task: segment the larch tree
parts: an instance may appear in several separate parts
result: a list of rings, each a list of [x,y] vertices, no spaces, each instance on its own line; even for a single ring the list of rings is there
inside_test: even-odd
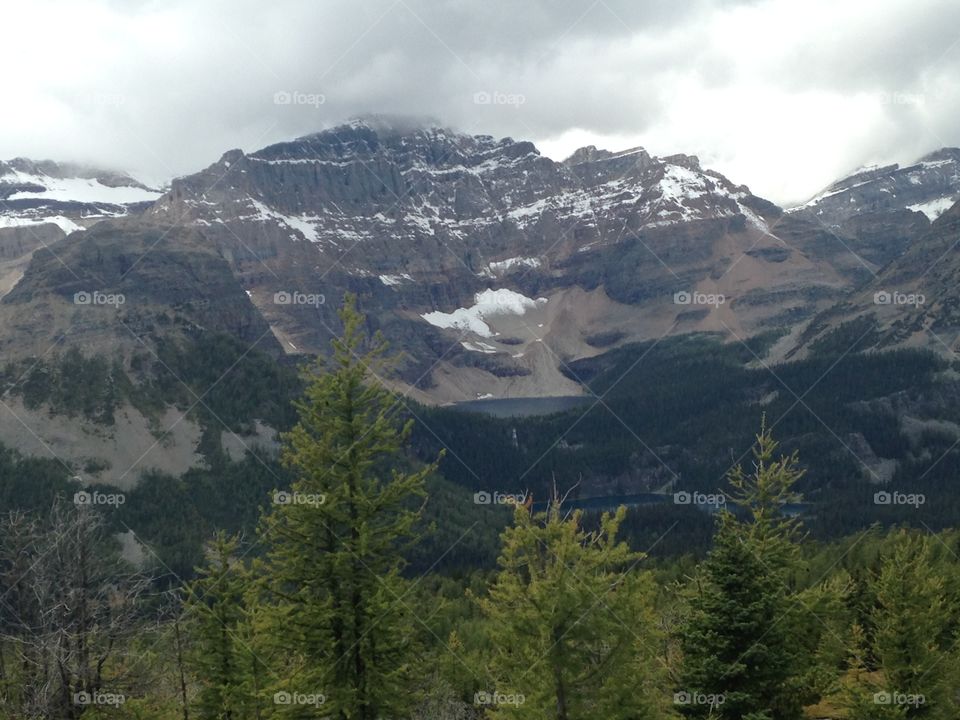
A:
[[[581,511],[565,513],[556,499],[545,513],[533,513],[523,506],[516,507],[514,524],[503,532],[498,574],[488,596],[479,600],[488,624],[493,655],[491,664],[495,685],[475,696],[493,718],[572,720],[638,720],[663,717],[665,688],[662,646],[652,609],[652,588],[648,574],[635,568],[643,556],[616,539],[626,509],[603,516],[597,529],[585,529]]]

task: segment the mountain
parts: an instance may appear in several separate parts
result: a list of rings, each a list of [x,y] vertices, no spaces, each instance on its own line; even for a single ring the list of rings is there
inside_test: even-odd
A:
[[[399,127],[382,119],[367,119],[246,154],[236,149],[200,173],[173,181],[170,191],[145,213],[145,221],[191,227],[222,254],[288,354],[323,352],[337,327],[332,301],[326,305],[275,302],[274,298],[321,295],[334,301],[347,289],[358,293],[373,321],[408,354],[402,378],[422,400],[445,402],[485,396],[557,395],[582,391],[562,372],[565,364],[620,344],[676,332],[708,331],[745,336],[780,327],[826,306],[855,281],[857,269],[817,222],[784,216],[780,209],[685,155],[657,158],[638,148],[616,153],[584,147],[562,163],[543,157],[530,142],[460,134],[441,127]],[[457,318],[483,316],[485,324],[462,324]]]
[[[38,247],[48,245],[75,231],[82,231],[103,218],[123,216],[140,211],[159,197],[161,193],[151,189],[124,173],[73,164],[17,158],[6,162],[0,161],[0,296],[6,293],[19,279],[33,251]]]
[[[873,271],[901,255],[912,241],[945,211],[960,199],[960,148],[942,148],[905,167],[896,164],[862,168],[834,183],[803,205],[790,209],[791,214],[817,220],[845,240],[857,242],[856,251],[864,264]]]
[[[960,305],[956,294],[960,279],[960,258],[956,252],[960,234],[960,202],[956,202],[912,241],[904,253],[886,265],[868,282],[859,288],[846,300],[820,314],[805,331],[800,343],[789,355],[801,356],[819,344],[844,345],[855,349],[905,347],[924,347],[950,357],[960,345]]]
[[[153,202],[137,200],[153,192],[125,176],[22,161],[10,173],[6,196],[21,216],[37,219],[33,231],[61,215],[88,228],[26,249],[30,264],[0,303],[0,345],[14,418],[0,419],[0,431],[30,447],[101,468],[106,457],[115,467],[96,476],[116,478],[120,464],[178,472],[203,460],[198,448],[269,440],[280,410],[269,382],[286,383],[280,369],[326,351],[339,329],[336,309],[345,291],[356,293],[372,329],[381,330],[404,358],[391,382],[419,400],[433,405],[488,397],[583,395],[582,362],[635,342],[706,331],[731,341],[761,338],[772,359],[783,359],[816,337],[821,319],[873,278],[875,262],[861,260],[882,244],[871,235],[845,235],[854,217],[831,227],[812,207],[786,212],[686,155],[657,157],[638,147],[616,153],[587,146],[560,163],[542,156],[530,142],[462,134],[443,127],[374,116],[249,153],[233,149],[202,171],[176,180]],[[75,376],[87,377],[88,398],[80,408],[69,401]],[[211,373],[218,367],[226,377],[235,366],[248,373],[240,386]],[[903,210],[925,229],[930,225],[922,214]],[[209,408],[205,399],[210,382],[217,386]],[[933,170],[919,184],[941,182]]]

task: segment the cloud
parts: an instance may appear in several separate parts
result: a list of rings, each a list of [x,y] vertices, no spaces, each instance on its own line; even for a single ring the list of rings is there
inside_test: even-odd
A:
[[[856,0],[650,1],[366,0],[207,1],[39,0],[5,8],[5,41],[0,47],[0,63],[6,68],[0,124],[0,158],[20,155],[91,162],[127,169],[154,182],[201,168],[233,146],[251,150],[370,112],[429,115],[464,131],[531,139],[558,157],[585,143],[610,146],[641,144],[656,154],[691,153],[759,193],[781,202],[802,199],[848,169],[868,161],[908,160],[941,145],[960,144],[958,75],[960,6],[950,0]]]

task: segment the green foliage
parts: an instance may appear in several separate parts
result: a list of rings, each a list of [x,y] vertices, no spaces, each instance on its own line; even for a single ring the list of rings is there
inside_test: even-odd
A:
[[[948,719],[957,717],[956,679],[958,669],[952,618],[956,617],[957,595],[948,595],[946,578],[956,575],[955,563],[936,559],[930,538],[900,531],[894,536],[892,550],[882,558],[879,568],[870,580],[868,592],[873,601],[866,614],[866,628],[856,625],[852,632],[851,662],[842,684],[844,700],[853,718],[879,717]]]
[[[114,413],[131,391],[131,384],[120,362],[111,363],[99,356],[85,357],[77,347],[71,347],[66,353],[46,359],[29,360],[7,366],[2,375],[3,384],[22,396],[24,405],[32,410],[47,402],[52,412],[73,417],[79,416],[98,424],[111,425],[115,422]]]
[[[250,615],[246,606],[246,597],[251,579],[237,555],[238,540],[219,532],[210,544],[207,563],[200,571],[200,576],[188,588],[185,612],[193,647],[188,661],[199,686],[192,711],[199,720],[243,719],[257,717],[261,709],[259,693],[265,671],[255,651],[251,646]]]
[[[625,513],[622,508],[616,515],[604,515],[597,531],[584,531],[581,511],[564,516],[560,502],[553,502],[546,513],[532,515],[526,508],[517,506],[514,525],[504,531],[499,573],[488,597],[479,600],[487,620],[492,654],[490,665],[497,686],[480,691],[477,698],[488,705],[491,718],[549,718],[575,720],[603,717],[612,720],[663,717],[664,674],[659,655],[660,644],[652,609],[652,587],[649,575],[635,567],[644,558],[615,538]]]
[[[290,660],[289,671],[276,681],[278,691],[310,693],[320,688],[325,696],[324,711],[338,717],[363,720],[400,715],[411,707],[414,618],[405,598],[408,590],[401,574],[403,545],[411,540],[421,513],[414,500],[424,497],[424,480],[435,469],[431,465],[409,473],[399,469],[397,461],[411,430],[411,422],[399,425],[396,419],[397,400],[372,376],[384,368],[385,343],[377,336],[369,344],[363,332],[363,319],[350,296],[340,314],[344,329],[342,339],[334,341],[330,370],[321,367],[309,375],[304,399],[296,403],[300,422],[285,436],[284,461],[295,477],[287,503],[276,503],[261,525],[260,536],[269,549],[263,565],[275,629],[281,627],[276,649]]]
[[[783,515],[784,505],[795,501],[794,485],[801,475],[796,455],[774,459],[777,446],[764,422],[753,450],[753,471],[747,475],[739,465],[727,475],[733,490],[732,499],[747,517],[741,521],[728,511],[721,512],[713,549],[703,564],[690,598],[690,611],[680,636],[684,659],[681,688],[692,699],[682,707],[688,717],[799,719],[805,698],[798,683],[811,659],[805,656],[801,624],[796,614],[797,597],[789,582],[798,565],[799,555],[796,547],[797,521]]]
[[[144,399],[153,398],[153,402],[176,400],[187,407],[195,405],[202,423],[214,427],[218,432],[227,428],[238,433],[253,432],[253,419],[258,419],[275,428],[285,429],[291,426],[295,418],[290,402],[303,388],[292,368],[282,365],[260,348],[250,348],[231,335],[202,333],[186,341],[159,339],[156,356],[149,355],[143,361],[154,370],[146,385],[141,387]]]
[[[797,451],[807,473],[796,485],[809,507],[805,524],[812,536],[827,540],[849,534],[878,521],[889,524],[915,519],[916,513],[902,507],[874,505],[877,480],[853,452],[860,452],[852,438],[863,438],[878,457],[898,460],[898,469],[890,484],[904,492],[924,492],[939,499],[925,508],[929,527],[950,527],[960,515],[960,499],[951,486],[960,469],[960,451],[951,432],[930,430],[918,435],[906,433],[895,408],[910,407],[917,417],[960,422],[960,384],[940,372],[946,365],[931,353],[912,350],[812,357],[767,368],[756,361],[762,349],[702,336],[687,336],[625,347],[570,364],[570,375],[586,383],[603,401],[588,400],[585,405],[552,416],[499,418],[441,408],[415,408],[424,425],[415,427],[414,443],[422,457],[431,457],[444,445],[451,450],[440,466],[444,477],[473,491],[487,489],[488,478],[519,478],[518,487],[496,488],[514,493],[529,489],[538,498],[546,498],[554,478],[568,487],[584,479],[571,501],[577,503],[583,495],[613,495],[618,502],[629,503],[632,495],[670,488],[715,494],[733,462],[752,445],[758,417],[765,412],[790,454]],[[656,539],[682,514],[683,519],[654,553],[704,552],[709,545],[708,525],[694,508],[639,506],[630,511],[645,519],[645,530],[634,533],[629,518],[624,531]]]

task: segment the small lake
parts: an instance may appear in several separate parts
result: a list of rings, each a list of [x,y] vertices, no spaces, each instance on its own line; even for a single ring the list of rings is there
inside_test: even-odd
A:
[[[597,401],[591,396],[559,396],[555,397],[529,397],[481,399],[456,403],[447,407],[460,411],[480,413],[502,418],[546,415],[586,405]]]

